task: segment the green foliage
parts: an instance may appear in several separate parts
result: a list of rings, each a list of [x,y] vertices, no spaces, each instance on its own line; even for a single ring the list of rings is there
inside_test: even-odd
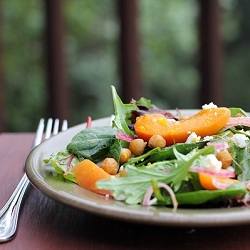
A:
[[[157,2],[149,0],[138,0],[138,22],[142,78],[145,88],[145,97],[152,100],[156,106],[164,108],[197,108],[198,97],[197,92],[199,84],[199,73],[197,69],[198,55],[198,37],[197,20],[199,11],[197,1],[193,0],[186,1],[180,0],[171,1],[159,0]],[[114,85],[119,88],[118,50],[119,26],[116,9],[117,0],[71,0],[62,2],[65,31],[65,49],[67,64],[67,70],[70,87],[70,126],[86,121],[86,117],[90,115],[93,119],[111,115],[114,112],[110,85]],[[35,130],[40,117],[47,117],[47,84],[44,37],[45,21],[44,17],[45,5],[43,1],[29,0],[1,0],[3,22],[1,30],[4,47],[3,57],[6,87],[5,87],[7,131],[28,131]],[[249,37],[248,27],[250,26],[249,15],[250,10],[248,0],[237,1],[231,0],[220,0],[222,19],[221,29],[224,43],[224,86],[225,106],[231,106],[241,107],[246,111],[250,110],[248,95],[250,86],[248,82],[249,54]]]
[[[4,71],[6,84],[5,89],[6,111],[7,131],[27,131],[36,126],[41,116],[43,116],[45,112],[44,104],[46,101],[46,88],[45,83],[43,55],[44,53],[42,33],[44,23],[43,22],[43,14],[41,10],[43,6],[41,1],[22,0],[22,1],[17,0],[9,1],[6,0],[1,2],[3,14],[3,24],[1,29],[4,49],[3,59],[4,65]]]
[[[115,1],[105,0],[104,1],[94,0],[79,1],[79,0],[64,1],[64,12],[66,35],[66,42],[67,56],[71,86],[71,105],[72,122],[76,124],[84,121],[87,116],[91,116],[93,119],[111,115],[113,112],[113,103],[111,94],[110,85],[117,85],[118,81],[117,68],[117,42],[119,29],[116,18],[116,14]]]
[[[197,1],[184,1],[180,0],[172,1],[159,0],[156,4],[148,0],[140,0],[140,16],[141,46],[143,79],[147,87],[146,97],[152,100],[158,107],[175,108],[194,108],[197,102],[198,72],[196,68],[196,56],[198,47],[197,28],[196,24],[197,16]],[[185,98],[181,93],[185,93]]]

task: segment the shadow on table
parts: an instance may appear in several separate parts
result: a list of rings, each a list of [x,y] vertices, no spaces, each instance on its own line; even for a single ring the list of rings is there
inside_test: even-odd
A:
[[[83,212],[56,202],[42,194],[40,191],[32,187],[28,191],[27,202],[25,202],[22,212],[22,224],[17,237],[25,237],[29,239],[30,246],[37,244],[37,242],[50,242],[51,248],[61,245],[65,246],[65,249],[71,248],[76,249],[155,249],[193,249],[211,249],[215,247],[218,249],[243,249],[247,249],[248,239],[248,233],[250,226],[240,226],[217,228],[183,228],[138,224],[101,217],[89,214]]]

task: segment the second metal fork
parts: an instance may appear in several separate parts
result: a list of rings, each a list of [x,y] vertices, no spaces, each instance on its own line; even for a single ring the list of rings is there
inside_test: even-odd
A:
[[[10,240],[14,238],[16,232],[18,219],[21,203],[29,182],[28,178],[25,173],[12,194],[9,199],[0,211],[0,242],[5,242]],[[46,127],[45,136],[44,133],[45,126],[43,117],[42,118],[39,123],[34,141],[32,147],[32,149],[37,146],[41,143],[43,139],[43,134],[45,140],[58,133],[59,131],[59,119],[56,119],[53,125],[53,119],[49,118]],[[65,119],[62,124],[61,131],[67,130],[67,122]]]

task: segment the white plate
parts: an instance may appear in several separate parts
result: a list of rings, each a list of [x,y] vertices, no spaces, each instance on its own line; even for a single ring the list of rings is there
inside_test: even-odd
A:
[[[108,199],[101,195],[99,195],[84,189],[73,183],[66,182],[52,174],[54,170],[43,163],[43,160],[48,158],[52,152],[66,148],[67,145],[75,134],[85,128],[86,124],[81,124],[57,135],[49,139],[41,144],[31,152],[26,161],[26,172],[32,184],[49,197],[57,201],[78,209],[102,216],[133,222],[159,225],[189,227],[200,227],[206,226],[212,227],[245,224],[250,224],[250,208],[243,207],[237,208],[196,209],[186,209],[178,208],[177,212],[173,212],[171,208],[157,207],[145,207],[138,205],[128,205],[122,202],[116,201],[112,199]],[[103,118],[92,122],[92,127],[106,125],[110,125],[110,118]],[[183,113],[188,113],[192,114],[195,110],[182,110]]]

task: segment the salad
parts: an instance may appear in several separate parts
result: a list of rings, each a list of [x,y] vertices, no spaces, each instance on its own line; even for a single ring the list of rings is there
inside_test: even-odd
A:
[[[212,103],[203,105],[197,113],[190,116],[183,115],[181,110],[170,111],[157,108],[151,101],[143,97],[126,104],[122,102],[116,91],[115,87],[111,85],[114,107],[114,115],[111,126],[91,127],[91,117],[87,119],[86,128],[75,135],[65,149],[53,153],[43,162],[53,166],[57,174],[63,176],[65,181],[73,182],[82,187],[111,199],[119,200],[128,204],[140,204],[144,206],[164,206],[171,207],[175,210],[179,207],[193,207],[191,208],[245,206],[249,205],[250,175],[250,118],[242,108],[234,108],[218,107]]]

